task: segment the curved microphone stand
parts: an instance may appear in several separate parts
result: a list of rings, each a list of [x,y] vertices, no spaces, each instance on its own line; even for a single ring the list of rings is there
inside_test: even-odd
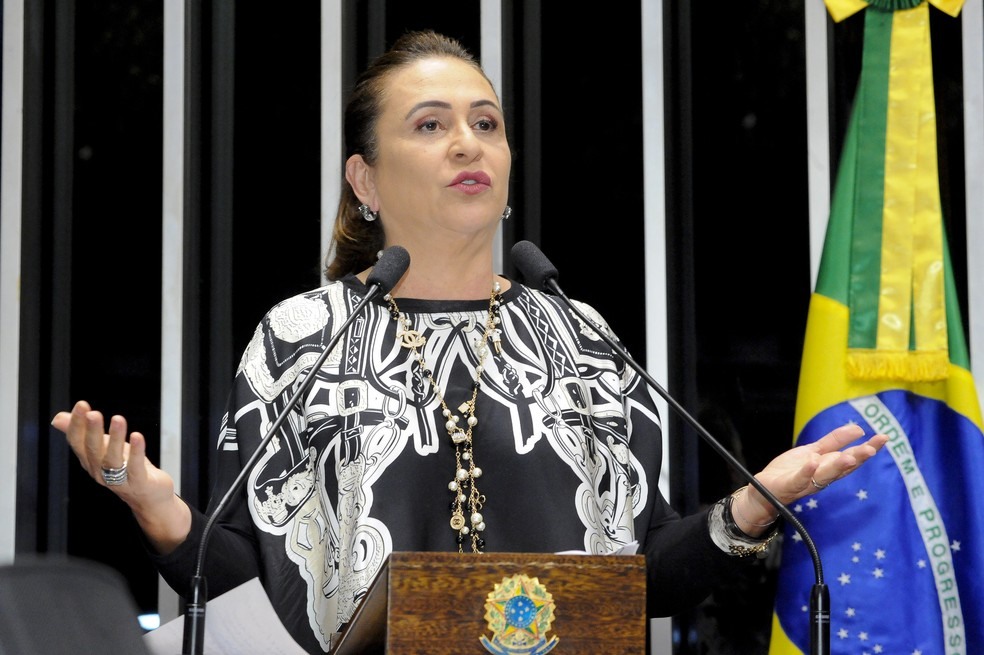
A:
[[[538,247],[529,241],[519,241],[512,247],[511,254],[515,264],[530,285],[558,296],[586,325],[595,326],[595,332],[662,397],[693,429],[751,485],[757,489],[800,534],[812,558],[815,574],[815,582],[812,589],[810,605],[811,623],[810,627],[811,655],[830,655],[830,614],[829,591],[824,582],[822,564],[815,544],[806,529],[794,514],[783,504],[772,493],[692,416],[627,353],[625,349],[583,313],[564,293],[557,282],[558,272]]]
[[[205,627],[205,609],[207,598],[207,585],[202,570],[208,542],[213,525],[230,503],[236,498],[247,477],[294,406],[310,389],[316,379],[316,374],[353,321],[362,314],[363,309],[378,295],[388,293],[409,268],[409,253],[401,246],[392,246],[383,252],[367,279],[367,293],[336,331],[302,383],[288,401],[233,482],[208,518],[199,544],[191,596],[187,604],[183,628],[183,646],[182,655],[202,655],[203,651]]]

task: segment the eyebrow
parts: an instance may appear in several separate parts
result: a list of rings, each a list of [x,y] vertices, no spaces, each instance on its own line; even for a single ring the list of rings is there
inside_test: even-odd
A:
[[[407,114],[405,118],[406,119],[422,108],[433,107],[448,109],[452,108],[451,104],[447,102],[435,100],[421,102],[413,106]],[[471,109],[484,106],[490,106],[498,110],[499,109],[495,102],[491,100],[484,99],[473,101],[470,105]]]

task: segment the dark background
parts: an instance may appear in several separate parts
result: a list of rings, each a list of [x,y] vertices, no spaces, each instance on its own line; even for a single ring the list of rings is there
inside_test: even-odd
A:
[[[603,11],[571,11],[567,5],[504,2],[504,105],[515,158],[510,203],[516,211],[504,228],[506,247],[520,238],[536,241],[559,269],[563,290],[600,310],[639,362],[645,362],[643,202],[665,202],[667,217],[670,375],[665,383],[673,395],[753,471],[790,445],[801,347],[810,292],[803,1],[723,3],[665,2],[666,198],[647,197],[643,182],[640,5],[608,2]],[[28,4],[25,175],[25,257],[18,533],[17,552],[63,552],[111,563],[126,574],[141,610],[155,612],[157,580],[127,510],[83,474],[46,421],[79,398],[129,418],[131,427],[148,435],[154,461],[159,461],[162,183],[163,1],[159,0],[48,0]],[[237,360],[264,311],[284,297],[320,285],[320,4],[214,1],[188,4],[189,20],[186,239],[185,367],[183,496],[203,507],[208,502],[208,459]],[[767,651],[776,558],[759,562],[692,613],[675,619],[675,653],[756,655]],[[960,22],[931,9],[944,209],[961,299],[966,301]],[[443,1],[426,3],[347,1],[343,26],[346,80],[406,29],[433,28],[456,37],[480,54],[479,4]],[[687,514],[731,491],[742,482],[688,427],[671,415],[672,504]],[[859,69],[863,13],[830,27],[831,161],[836,163]]]

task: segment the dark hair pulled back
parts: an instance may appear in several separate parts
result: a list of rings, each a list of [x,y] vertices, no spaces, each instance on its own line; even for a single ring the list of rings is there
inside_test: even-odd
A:
[[[389,50],[374,60],[356,81],[344,113],[344,160],[355,154],[361,155],[369,166],[374,164],[378,155],[377,124],[387,85],[387,76],[395,71],[421,60],[438,57],[456,58],[468,63],[484,74],[474,56],[456,40],[429,30],[410,32],[400,37]],[[360,201],[344,177],[343,171],[342,189],[328,255],[330,260],[324,272],[328,280],[336,280],[350,273],[357,273],[373,265],[376,260],[376,254],[384,246],[384,233],[381,220],[366,221],[359,212]]]

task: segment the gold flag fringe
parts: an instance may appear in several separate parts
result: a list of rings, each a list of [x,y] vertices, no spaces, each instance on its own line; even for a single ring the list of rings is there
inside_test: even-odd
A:
[[[897,380],[905,382],[929,382],[945,380],[949,375],[950,363],[947,351],[893,351],[854,349],[847,353],[847,373],[854,380]]]

